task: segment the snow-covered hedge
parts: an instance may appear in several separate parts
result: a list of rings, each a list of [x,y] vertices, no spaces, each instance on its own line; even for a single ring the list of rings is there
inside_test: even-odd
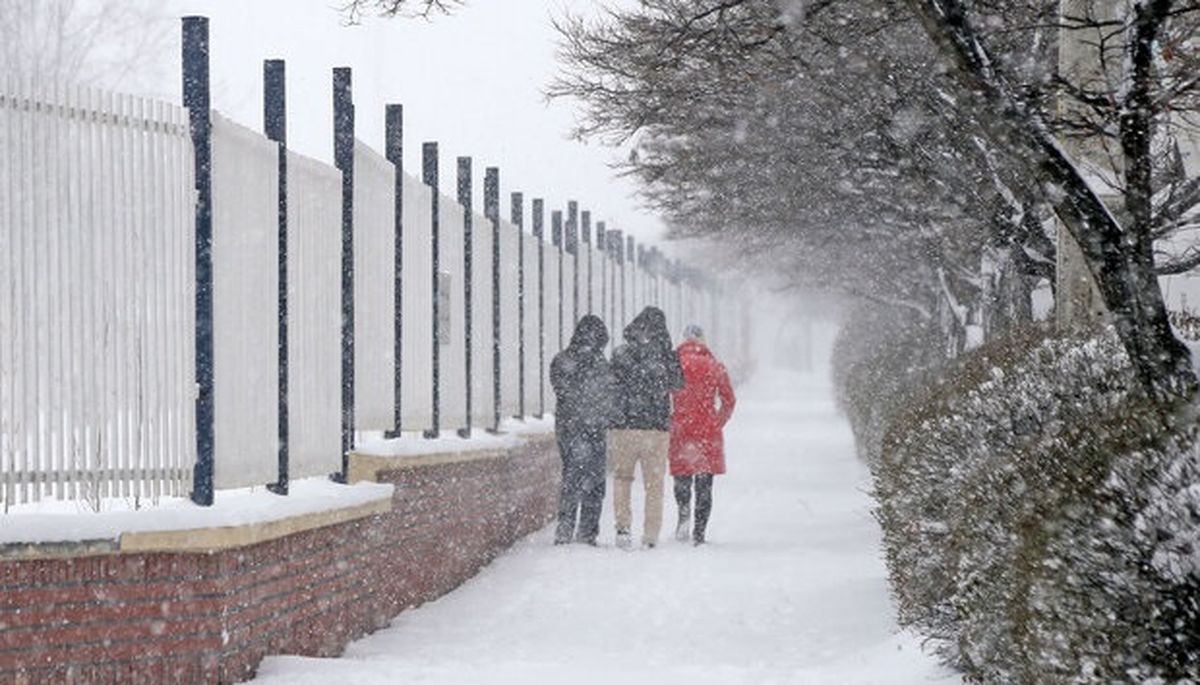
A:
[[[941,380],[918,393],[906,392],[907,407],[892,413],[878,458],[872,461],[888,563],[903,622],[938,640],[947,658],[979,681],[992,683],[1041,682],[1192,682],[1200,677],[1200,456],[1194,412],[1185,410],[1167,422],[1148,411],[1136,392],[1126,356],[1108,331],[1072,340],[1027,336],[984,347],[942,369]]]
[[[887,310],[864,308],[856,311],[842,326],[834,346],[832,369],[837,402],[849,421],[855,436],[859,456],[869,462],[877,461],[884,434],[894,414],[904,409],[910,401],[909,394],[929,380],[942,361],[941,346],[934,332],[917,320]]]

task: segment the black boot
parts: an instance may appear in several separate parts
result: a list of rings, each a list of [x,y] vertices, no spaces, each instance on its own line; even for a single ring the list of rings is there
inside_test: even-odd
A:
[[[675,532],[675,539],[680,542],[686,542],[690,536],[690,522],[691,514],[689,506],[684,506],[679,509],[677,526]]]

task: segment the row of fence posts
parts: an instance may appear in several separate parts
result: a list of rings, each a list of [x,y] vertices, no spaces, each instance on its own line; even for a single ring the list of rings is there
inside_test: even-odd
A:
[[[195,154],[196,212],[195,220],[196,300],[196,460],[191,498],[200,505],[211,505],[214,498],[214,366],[212,137],[208,20],[202,16],[183,18],[183,105],[188,109]],[[355,263],[354,258],[355,116],[350,68],[333,69],[334,165],[342,174],[341,237],[341,470],[330,477],[345,483],[349,456],[355,445]],[[288,333],[288,166],[285,62],[281,60],[264,61],[264,128],[267,138],[279,145],[278,254],[278,478],[267,486],[277,494],[289,493]],[[612,272],[612,294],[605,280],[600,311],[627,322],[625,288],[647,287],[645,301],[662,302],[665,296],[661,277],[638,284],[638,268],[663,276],[678,285],[683,278],[715,293],[715,286],[699,273],[689,270],[599,222],[595,230],[596,247],[601,253],[601,279],[605,279],[605,261]],[[403,110],[400,104],[388,104],[385,111],[385,157],[395,168],[394,268],[395,272],[394,319],[394,427],[386,436],[399,437],[402,426],[403,268],[404,205]],[[550,212],[551,243],[558,252],[573,255],[573,283],[565,284],[563,270],[558,269],[558,340],[561,347],[568,322],[578,321],[581,312],[579,242],[592,243],[591,214],[570,200],[565,211]],[[422,182],[433,190],[431,207],[432,315],[432,421],[423,435],[432,438],[441,434],[441,294],[439,228],[439,162],[437,142],[422,145]],[[501,264],[499,168],[487,167],[484,179],[484,215],[491,231],[492,386],[494,413],[489,430],[497,430],[501,422]],[[472,415],[473,337],[482,333],[472,328],[473,251],[472,159],[460,156],[457,161],[457,201],[465,209],[463,279],[465,290],[466,425],[458,431],[464,437],[470,436]],[[546,345],[544,199],[532,199],[531,230],[537,245],[537,371],[539,382],[537,417],[545,412]],[[524,244],[524,194],[511,194],[511,222],[518,230],[518,388],[521,416],[526,416],[526,270]],[[585,304],[587,311],[594,311],[593,292],[589,284]],[[586,267],[588,283],[593,279],[590,250]],[[616,269],[622,271],[618,309]],[[634,265],[627,280],[623,275],[627,262]],[[568,289],[572,311],[564,311]]]
[[[457,203],[438,194],[438,144],[423,145],[420,181],[403,171],[403,109],[386,106],[385,156],[377,155],[355,137],[350,71],[334,69],[335,166],[309,160],[288,151],[285,64],[278,59],[264,62],[263,136],[235,125],[210,107],[207,22],[195,17],[184,21],[184,110],[162,103],[141,103],[129,96],[5,84],[0,99],[0,140],[7,149],[0,188],[9,210],[0,214],[0,236],[21,268],[6,274],[15,294],[0,304],[6,354],[0,361],[0,462],[5,503],[40,498],[44,488],[97,499],[113,493],[152,497],[193,487],[194,500],[211,504],[215,489],[265,483],[276,493],[287,494],[290,478],[327,473],[337,460],[342,481],[358,428],[398,436],[402,427],[436,437],[444,424],[469,437],[472,423],[496,430],[503,416],[542,415],[553,405],[545,380],[547,363],[584,310],[603,315],[615,329],[646,303],[663,304],[677,332],[686,317],[711,325],[729,301],[700,276],[596,221],[574,201],[547,216],[545,200],[534,198],[527,218],[523,193],[511,193],[510,221],[500,221],[500,171],[489,167],[484,174],[484,217],[473,214],[471,158],[459,158]],[[67,329],[34,316],[39,307],[59,317],[86,303],[97,307],[85,340],[54,337]],[[152,268],[101,281],[105,263],[130,265],[134,255],[153,260]],[[178,376],[165,377],[164,354],[179,361]],[[162,251],[173,238],[181,246],[174,263]],[[63,370],[103,365],[99,376]],[[461,288],[455,281],[461,267],[468,271]],[[491,238],[491,250],[471,249]]]

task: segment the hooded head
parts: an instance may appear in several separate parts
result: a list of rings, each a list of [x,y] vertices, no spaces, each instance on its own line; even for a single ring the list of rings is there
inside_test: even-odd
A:
[[[576,325],[570,344],[572,348],[585,347],[596,349],[601,349],[609,342],[609,336],[605,325],[599,317],[590,314],[582,317]]]
[[[668,349],[671,347],[670,338],[665,315],[661,309],[653,306],[647,306],[624,328],[624,337],[627,342],[633,344],[639,343],[656,342]]]
[[[689,324],[685,329],[683,334],[685,339],[691,341],[702,343],[704,342],[704,332],[701,326],[694,324]]]

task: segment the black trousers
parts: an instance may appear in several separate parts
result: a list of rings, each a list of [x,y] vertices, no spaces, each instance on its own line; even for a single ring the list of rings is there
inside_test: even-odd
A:
[[[575,540],[593,544],[598,536],[601,512],[606,489],[606,444],[604,431],[585,431],[558,436],[558,444],[563,465],[558,511],[558,523],[554,540],[560,544]]]
[[[697,474],[693,476],[674,476],[674,492],[681,519],[688,517],[691,513],[692,496],[693,486],[695,491],[695,501],[693,535],[694,540],[703,541],[712,506],[712,496],[713,474]]]

